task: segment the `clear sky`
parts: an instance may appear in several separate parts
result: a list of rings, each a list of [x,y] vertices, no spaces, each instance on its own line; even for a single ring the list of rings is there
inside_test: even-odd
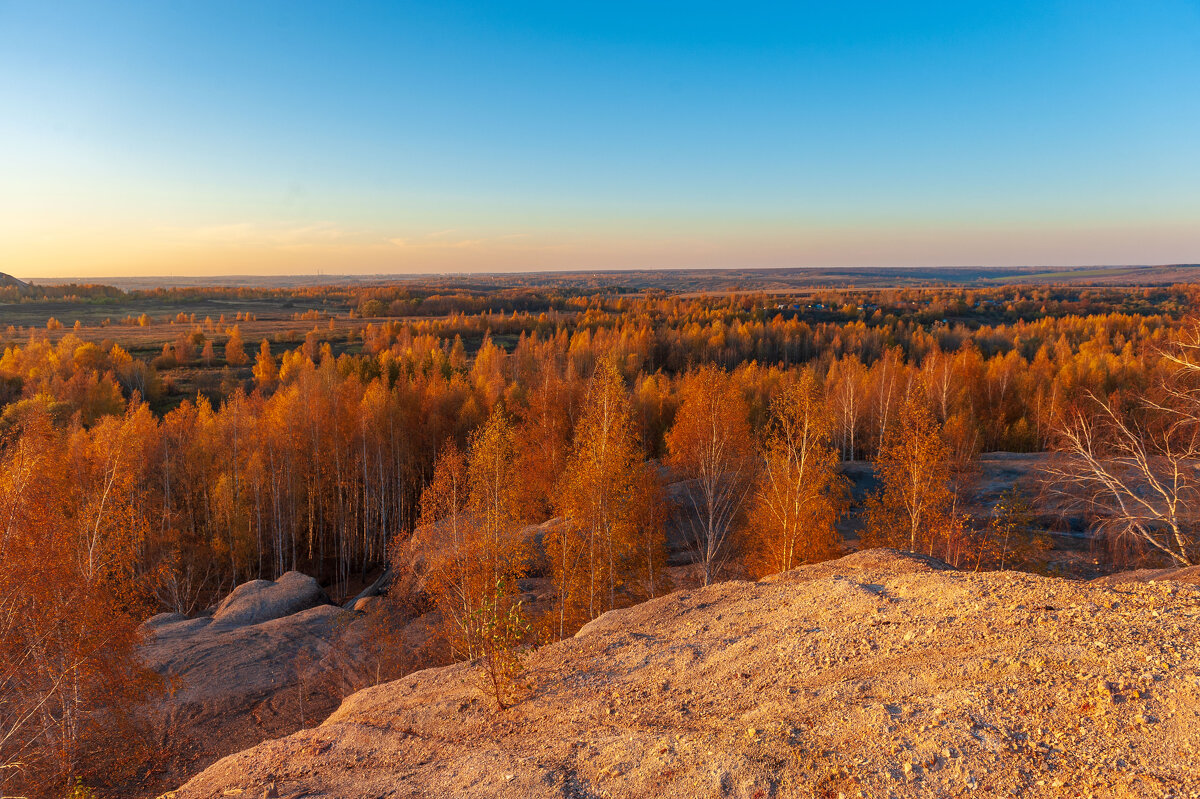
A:
[[[31,277],[139,274],[326,273],[697,267],[1163,263],[1200,261],[1200,4],[1193,0],[942,2],[601,2],[387,3],[148,0],[140,3],[0,0],[0,270]]]

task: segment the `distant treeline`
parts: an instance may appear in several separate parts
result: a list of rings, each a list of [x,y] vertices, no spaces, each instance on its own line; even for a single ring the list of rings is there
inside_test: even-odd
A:
[[[257,302],[275,305],[284,313],[301,304],[366,318],[492,313],[527,313],[597,309],[613,312],[626,311],[637,299],[654,300],[671,296],[661,291],[638,291],[628,286],[613,285],[598,291],[548,286],[511,286],[493,289],[451,279],[380,286],[242,287],[184,287],[125,290],[108,285],[0,285],[0,303],[115,304],[152,309],[208,302]],[[850,321],[861,319],[872,324],[893,323],[898,319],[926,324],[942,321],[1012,322],[1068,314],[1120,313],[1177,315],[1193,307],[1198,296],[1194,285],[1137,288],[1022,285],[979,288],[922,288],[818,289],[788,292],[720,294],[691,300],[703,306],[752,313],[802,313],[807,318],[825,321]]]

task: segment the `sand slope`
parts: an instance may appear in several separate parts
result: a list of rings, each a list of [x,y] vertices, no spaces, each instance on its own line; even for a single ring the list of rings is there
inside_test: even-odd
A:
[[[223,758],[174,794],[182,799],[275,793],[282,797],[687,797],[1012,795],[1041,796],[1154,796],[1200,789],[1200,663],[1196,659],[1200,590],[1173,582],[1126,583],[1114,587],[1013,573],[966,573],[889,550],[872,550],[756,583],[732,582],[672,595],[606,615],[571,639],[539,650],[528,658],[528,697],[515,708],[499,714],[466,682],[466,664],[428,670],[351,695],[323,725]]]

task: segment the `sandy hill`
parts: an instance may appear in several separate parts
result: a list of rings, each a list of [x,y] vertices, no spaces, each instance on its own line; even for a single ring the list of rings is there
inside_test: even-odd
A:
[[[756,583],[730,582],[671,595],[599,618],[572,639],[537,650],[528,658],[526,699],[515,708],[498,714],[466,683],[466,664],[431,669],[351,695],[323,725],[223,758],[172,795],[184,799],[231,796],[330,797],[689,797],[1015,795],[1038,796],[1165,796],[1200,791],[1200,666],[1196,654],[1200,590],[1176,581],[1131,582],[1109,586],[1012,573],[968,573],[949,570],[937,561],[874,549]]]
[[[32,288],[29,284],[14,277],[6,273],[0,272],[0,288],[15,288],[22,292],[30,291]]]

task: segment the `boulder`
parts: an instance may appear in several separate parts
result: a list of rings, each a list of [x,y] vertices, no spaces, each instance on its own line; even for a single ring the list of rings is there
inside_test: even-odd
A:
[[[428,594],[428,576],[432,565],[451,556],[452,550],[451,528],[447,522],[443,521],[418,527],[408,539],[399,545],[393,559],[394,570],[388,569],[386,592],[405,597],[420,597]],[[519,541],[531,558],[526,564],[526,573],[532,577],[548,576],[549,570],[542,544],[545,536],[565,524],[562,518],[556,517],[541,523],[507,531],[508,543],[514,545]],[[365,591],[354,599],[355,603],[366,595]],[[471,524],[470,518],[464,518],[462,524]]]
[[[285,617],[319,605],[330,604],[330,600],[314,578],[291,570],[281,576],[277,581],[255,580],[240,585],[219,604],[213,617],[213,623],[223,627],[243,626]]]
[[[155,615],[143,622],[142,627],[143,631],[152,632],[181,621],[185,621],[188,618],[184,614],[175,612],[164,612]]]

